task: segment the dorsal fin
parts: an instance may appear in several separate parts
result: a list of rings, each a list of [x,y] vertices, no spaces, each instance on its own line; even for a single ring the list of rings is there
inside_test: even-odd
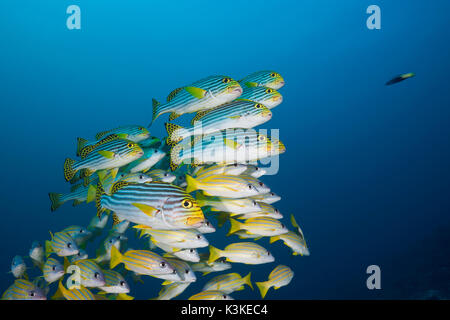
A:
[[[93,145],[87,146],[81,149],[80,153],[80,157],[83,159],[91,152],[98,147],[110,141],[112,141],[120,138],[120,136],[116,134],[110,134]]]
[[[205,116],[207,114],[213,110],[215,109],[213,108],[211,109],[209,109],[197,112],[197,113],[193,119],[191,121],[191,125],[194,125],[194,121],[195,122],[199,120]]]
[[[183,90],[184,87],[179,87],[181,88],[177,88],[172,91],[167,97],[167,102],[169,102],[182,90]]]
[[[124,187],[129,185],[133,183],[131,183],[126,181],[119,181],[115,183],[114,183],[111,189],[111,194],[113,194],[117,191]]]

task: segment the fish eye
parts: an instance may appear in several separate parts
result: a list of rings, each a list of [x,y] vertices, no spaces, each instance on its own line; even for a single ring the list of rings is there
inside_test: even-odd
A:
[[[233,166],[236,167],[239,165],[236,163],[234,163]]]
[[[262,106],[261,104],[255,104],[255,108],[259,109],[263,107]]]
[[[124,286],[125,285],[125,281],[120,281],[120,286]]]
[[[228,297],[225,295],[223,295],[223,298],[226,299]]]
[[[253,187],[250,183],[248,186],[249,191],[250,190],[254,189],[253,188]]]
[[[192,253],[194,252],[194,249],[190,249],[189,252]]]
[[[167,177],[168,175],[168,173],[164,173],[164,177]]]
[[[277,209],[274,210],[276,211],[274,212],[279,213],[279,210]]]
[[[67,243],[67,247],[70,248],[72,247],[72,244],[71,243]]]
[[[253,201],[253,206],[256,206],[257,205],[256,201]]]
[[[84,231],[85,230],[81,229],[80,228],[79,233],[83,233]]]
[[[281,228],[284,229],[285,228],[284,224],[281,224]]]
[[[269,75],[273,78],[277,77],[276,76],[276,73],[272,73]]]
[[[232,80],[230,78],[226,77],[227,78],[223,78],[222,81],[224,83],[228,83]]]
[[[56,266],[53,266],[52,269],[52,271],[56,271]]]
[[[269,88],[264,91],[269,94],[273,92],[273,89]]]
[[[265,136],[261,135],[259,135],[258,138],[259,141],[265,141]]]
[[[133,144],[132,143],[128,143],[127,146],[128,148],[132,148],[133,146]]]
[[[30,293],[31,298],[32,297],[36,296],[35,295],[35,294],[32,290]]]
[[[142,127],[137,128],[141,131],[144,131],[144,128]]]
[[[275,196],[275,195],[272,191],[270,194],[271,196]]]
[[[201,235],[197,235],[197,239],[201,240],[199,239],[201,239]]]
[[[262,187],[264,184],[261,182],[259,182],[259,185]]]
[[[95,272],[94,276],[97,280],[99,278],[100,274],[97,272]]]
[[[267,252],[267,255],[270,256],[270,252]]]
[[[161,268],[165,268],[166,264],[165,262],[161,262],[160,265]]]
[[[182,207],[186,209],[188,209],[192,207],[193,205],[192,201],[188,199],[184,199],[182,202]]]
[[[189,273],[189,269],[186,269],[185,272],[187,275]]]

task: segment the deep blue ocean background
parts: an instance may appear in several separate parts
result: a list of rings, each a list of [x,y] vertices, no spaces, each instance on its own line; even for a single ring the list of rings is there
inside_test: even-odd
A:
[[[290,285],[268,293],[267,299],[359,299],[450,298],[450,149],[450,40],[449,1],[363,1],[277,1],[269,3],[258,1],[91,1],[71,0],[45,1],[1,0],[0,5],[0,44],[1,166],[0,289],[2,293],[14,280],[8,272],[14,254],[27,255],[32,241],[49,239],[49,230],[55,232],[71,224],[87,225],[96,210],[92,204],[74,207],[68,203],[52,214],[47,192],[65,192],[70,189],[63,177],[62,167],[65,157],[74,157],[76,137],[92,138],[97,132],[127,124],[148,124],[151,119],[151,98],[163,99],[173,89],[212,74],[223,74],[238,79],[257,70],[274,69],[286,79],[286,85],[280,90],[285,101],[274,110],[273,119],[261,127],[280,129],[280,137],[288,149],[281,157],[279,174],[262,178],[283,199],[274,205],[287,217],[293,212],[302,227],[311,252],[309,257],[293,257],[281,241],[269,246],[268,238],[258,241],[273,252],[277,262],[258,266],[234,265],[233,270],[243,275],[250,270],[254,281],[264,281],[277,263],[288,264],[296,274]],[[133,283],[131,295],[144,299],[156,297],[161,280],[145,277],[145,284]],[[367,290],[366,285],[366,267],[373,264],[381,267],[381,290]],[[81,7],[81,30],[67,30],[66,9],[71,3]],[[373,3],[381,7],[381,30],[368,30],[366,8]],[[223,229],[207,236],[216,247],[221,248],[238,237],[227,238]],[[200,291],[205,282],[217,274],[210,274],[189,287],[179,298],[186,298]],[[416,77],[392,86],[383,85],[392,77],[405,72],[416,72]],[[257,287],[232,294],[235,299],[260,299]],[[152,135],[164,137],[164,116],[151,126]]]

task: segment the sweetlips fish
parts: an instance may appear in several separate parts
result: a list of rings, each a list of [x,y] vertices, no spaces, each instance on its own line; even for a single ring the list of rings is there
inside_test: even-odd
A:
[[[272,118],[272,112],[262,104],[251,101],[243,100],[239,100],[210,109],[204,111],[198,112],[191,122],[192,127],[187,128],[171,123],[165,124],[168,135],[167,140],[167,145],[172,145],[188,137],[193,136],[207,134],[230,128],[252,128],[266,122]]]
[[[244,86],[242,95],[236,100],[244,99],[256,102],[262,104],[268,108],[272,109],[279,105],[283,100],[282,95],[276,90],[271,88],[259,86],[257,87],[250,87]]]
[[[71,187],[70,193],[65,194],[59,193],[52,193],[54,192],[49,193],[49,197],[51,201],[51,210],[52,212],[59,208],[63,204],[68,201],[73,200],[73,206],[76,206],[86,201],[88,197],[89,186],[85,186],[82,184],[76,184]]]
[[[125,172],[135,173],[137,172],[141,172],[145,173],[157,163],[165,157],[166,153],[160,149],[154,148],[143,148],[144,154],[138,159],[130,163],[126,166],[121,169]]]
[[[194,198],[188,194],[185,190],[179,187],[165,183],[159,182],[153,182],[145,184],[140,184],[125,182],[118,182],[112,188],[110,195],[105,194],[100,182],[97,188],[97,193],[96,204],[99,216],[106,209],[113,211],[117,217],[116,221],[127,220],[137,224],[159,229],[184,229],[193,228],[201,226],[205,219],[202,210],[197,204]]]
[[[75,243],[79,246],[83,244],[91,237],[92,233],[91,231],[84,227],[75,225],[72,225],[62,230],[62,232],[64,232],[71,236],[74,241],[75,239]]]
[[[230,269],[232,266],[231,264],[227,262],[224,258],[220,258],[215,261],[211,262],[206,261],[208,260],[203,260],[197,263],[192,264],[191,266],[194,271],[204,272],[203,273],[203,275],[206,275],[212,272],[218,272]]]
[[[177,248],[185,249],[186,248],[198,248],[207,247],[209,244],[208,240],[204,236],[204,235],[195,229],[189,228],[191,229],[169,230],[161,230],[150,228],[140,225],[136,225],[135,228],[141,228],[144,235],[147,234],[151,236],[153,241],[163,243],[171,246]]]
[[[242,89],[238,82],[229,77],[220,75],[215,75],[200,80],[191,84],[191,85],[178,88],[172,91],[167,98],[167,102],[162,104],[153,99],[153,113],[152,122],[158,118],[162,114],[170,112],[169,120],[173,120],[185,113],[192,113],[213,108],[231,101],[239,97],[242,93]]]
[[[269,275],[268,280],[264,282],[257,282],[255,283],[260,290],[262,298],[264,298],[268,291],[272,286],[276,290],[280,288],[289,284],[294,276],[294,272],[287,266],[283,265],[279,265],[273,269],[273,270]]]
[[[268,204],[272,204],[282,199],[281,198],[281,197],[273,192],[268,192],[270,193],[261,194],[254,196],[250,197],[251,199]]]
[[[105,280],[104,275],[102,270],[99,266],[94,260],[87,259],[85,260],[80,260],[73,262],[73,265],[77,267],[78,273],[80,277],[80,285],[84,287],[101,287],[105,285]]]
[[[264,87],[271,88],[277,90],[281,88],[285,83],[283,77],[278,73],[273,71],[267,70],[255,72],[245,77],[238,82],[243,86],[252,87]]]
[[[101,139],[111,134],[116,134],[125,139],[130,140],[134,142],[140,142],[149,138],[150,134],[148,130],[142,126],[136,125],[127,125],[97,133],[95,136],[96,139]]]

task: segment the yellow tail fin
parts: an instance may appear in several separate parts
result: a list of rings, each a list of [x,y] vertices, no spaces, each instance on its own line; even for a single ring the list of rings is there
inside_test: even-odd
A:
[[[72,159],[68,158],[67,157],[64,163],[64,176],[66,181],[70,181],[78,170],[77,170],[73,168],[76,161]]]
[[[53,251],[51,243],[51,241],[47,240],[45,242],[45,254],[47,258]]]
[[[166,141],[168,145],[173,145],[182,140],[184,138],[178,133],[181,132],[179,131],[184,129],[183,127],[172,123],[165,123],[165,125],[167,132],[168,136]]]
[[[253,287],[251,281],[251,272],[249,272],[243,279],[244,283],[247,284],[253,291]]]
[[[230,218],[229,221],[230,219],[231,226],[229,231],[227,235],[228,236],[229,236],[234,233],[240,230],[241,230],[242,225],[243,224],[234,219]]]
[[[267,281],[265,282],[257,282],[255,283],[259,289],[263,300],[268,291],[271,286],[270,285]]]
[[[52,212],[56,210],[58,208],[64,203],[61,199],[62,194],[56,193],[49,193],[49,197],[51,201],[51,210]]]
[[[194,178],[187,174],[186,175],[186,181],[187,185],[186,190],[187,193],[190,193],[198,189],[198,181],[194,179]]]
[[[211,245],[209,247],[210,251],[209,260],[208,258],[208,263],[212,263],[213,262],[221,257],[222,250],[220,250],[216,248]]]
[[[276,241],[280,240],[280,237],[278,236],[272,236],[274,237],[270,237],[270,243],[276,242]]]
[[[123,256],[117,248],[113,245],[111,248],[111,256],[110,265],[110,269],[112,269],[120,263],[122,262],[123,258]]]

